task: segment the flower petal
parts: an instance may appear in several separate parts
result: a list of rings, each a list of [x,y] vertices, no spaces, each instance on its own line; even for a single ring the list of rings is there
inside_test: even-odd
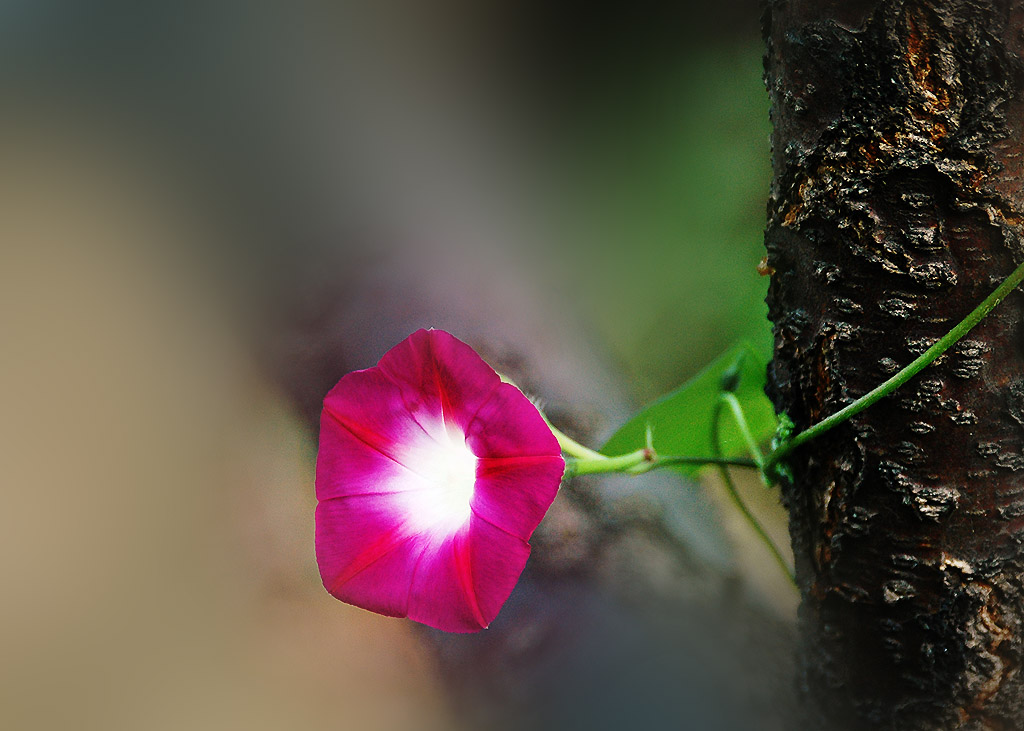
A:
[[[327,409],[322,414],[316,472],[316,492],[318,500],[322,501],[347,495],[383,492],[398,492],[423,488],[423,479],[400,462],[398,457],[389,455],[383,450],[394,451],[388,445],[371,443],[359,437]]]
[[[345,375],[324,400],[317,470],[316,554],[325,588],[339,599],[389,616],[405,616],[446,631],[473,632],[491,623],[510,594],[530,555],[528,540],[556,494],[564,466],[558,443],[535,406],[514,386],[504,383],[470,347],[445,332],[420,330],[386,354],[377,367]]]
[[[325,398],[320,428],[344,430],[371,449],[400,463],[410,450],[415,450],[418,455],[428,455],[439,432],[431,433],[411,414],[406,402],[409,397],[376,367],[346,374]],[[439,410],[433,419],[440,419]]]
[[[516,387],[508,383],[501,383],[481,407],[466,428],[466,440],[472,450],[478,457],[549,456],[560,456],[560,447],[557,440],[533,403]]]
[[[389,616],[406,616],[409,582],[419,555],[418,534],[404,526],[399,508],[392,499],[379,495],[358,495],[320,502],[316,510],[316,556],[324,586],[334,596],[343,601]]]
[[[470,525],[467,556],[475,593],[481,611],[488,625],[495,619],[515,587],[529,557],[530,547],[526,541],[512,536],[474,517]]]
[[[425,550],[417,570],[408,601],[408,618],[450,632],[474,632],[486,627],[492,622],[511,593],[526,564],[530,551],[526,542],[474,517],[464,529]]]
[[[465,431],[468,423],[502,381],[472,348],[448,333],[440,330],[419,330],[387,353],[379,363],[380,370],[398,385],[406,400],[406,408],[418,419],[424,415],[429,422],[423,425],[430,430],[430,420],[442,415],[445,421]]]
[[[486,458],[479,461],[474,495],[471,505],[474,513],[492,525],[524,540],[528,540],[555,498],[564,469],[564,460],[559,456]]]

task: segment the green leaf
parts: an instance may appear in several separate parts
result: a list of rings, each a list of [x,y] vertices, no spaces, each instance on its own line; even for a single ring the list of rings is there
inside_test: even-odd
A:
[[[709,456],[713,453],[710,439],[711,419],[724,382],[735,381],[734,393],[742,406],[755,441],[766,442],[775,432],[778,424],[773,407],[764,392],[766,375],[764,362],[749,345],[741,344],[732,347],[684,385],[645,407],[617,431],[599,450],[608,456],[627,453],[645,446],[646,430],[650,425],[655,451],[662,456]],[[721,434],[724,455],[739,456],[745,453],[744,439],[727,411],[722,417]],[[692,474],[701,468],[693,466],[678,466],[681,471]],[[729,371],[738,368],[738,374]]]

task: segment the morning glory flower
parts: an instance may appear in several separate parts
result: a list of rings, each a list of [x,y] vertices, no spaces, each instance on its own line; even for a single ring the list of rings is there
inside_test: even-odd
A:
[[[470,347],[443,330],[419,330],[385,354],[376,367],[347,374],[324,398],[316,476],[316,555],[324,586],[337,599],[384,615],[409,618],[445,631],[468,632],[485,628],[494,620],[519,578],[531,550],[528,541],[555,497],[565,466],[557,440],[536,407],[514,386],[503,381]]]

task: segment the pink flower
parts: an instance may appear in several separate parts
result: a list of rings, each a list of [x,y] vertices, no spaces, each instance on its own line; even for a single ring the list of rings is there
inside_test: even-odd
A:
[[[376,367],[348,374],[325,396],[316,477],[316,554],[324,586],[338,599],[385,615],[409,618],[446,631],[467,632],[487,628],[507,600],[531,552],[528,540],[555,497],[564,468],[559,444],[535,406],[517,388],[505,382],[467,345],[442,330],[420,330],[385,354]]]

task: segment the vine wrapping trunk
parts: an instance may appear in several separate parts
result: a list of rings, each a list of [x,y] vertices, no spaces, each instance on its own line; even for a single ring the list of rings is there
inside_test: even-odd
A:
[[[1008,0],[864,1],[772,0],[765,7],[766,82],[772,102],[774,171],[766,235],[771,282],[768,301],[776,339],[768,390],[776,406],[802,429],[835,412],[914,359],[967,314],[1024,258],[1024,62],[1024,7]],[[1024,297],[1017,291],[949,352],[894,394],[788,456],[793,479],[783,486],[801,591],[801,678],[811,727],[863,729],[1024,729]]]

